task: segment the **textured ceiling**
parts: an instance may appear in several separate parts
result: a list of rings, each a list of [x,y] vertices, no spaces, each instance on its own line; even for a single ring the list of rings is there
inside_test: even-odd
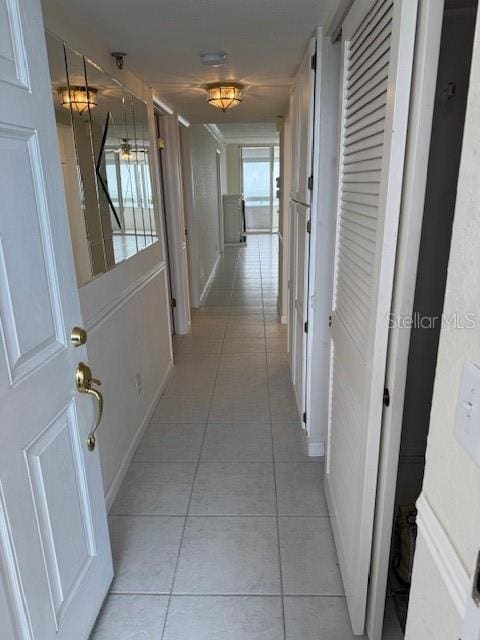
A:
[[[42,0],[49,10],[61,11],[82,30],[89,32],[110,51],[122,50],[127,52],[126,65],[156,90],[159,95],[192,122],[253,122],[270,121],[287,111],[289,87],[309,38],[318,26],[326,22],[339,0],[134,0]],[[245,84],[244,99],[241,105],[225,114],[209,106],[205,99],[204,84],[222,79],[234,80]],[[209,68],[202,65],[199,58],[201,51],[224,50],[228,55],[227,64],[218,68]]]

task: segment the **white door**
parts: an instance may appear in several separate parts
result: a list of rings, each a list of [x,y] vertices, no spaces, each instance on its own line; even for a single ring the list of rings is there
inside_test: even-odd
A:
[[[0,588],[1,638],[7,640],[85,640],[89,633],[113,575],[98,451],[89,452],[85,443],[95,417],[92,399],[75,391],[74,374],[77,363],[86,359],[86,348],[71,346],[70,331],[82,322],[72,255],[41,14],[40,0],[0,0],[0,324],[2,343],[0,350]]]
[[[316,60],[315,54],[316,40],[312,37],[306,50],[296,77],[293,99],[290,103],[293,107],[292,120],[292,150],[293,154],[292,171],[292,189],[290,197],[290,288],[291,306],[289,334],[290,362],[293,383],[298,407],[301,414],[305,412],[306,345],[308,316],[308,287],[310,236],[309,230],[310,220],[311,182],[313,141],[315,76]]]
[[[303,204],[310,205],[311,197],[311,190],[308,185],[312,170],[313,121],[314,117],[314,92],[316,59],[315,55],[316,47],[316,39],[312,38],[309,43],[296,76],[295,102],[295,113],[293,117],[294,127],[293,137],[294,153],[292,188],[292,199]]]
[[[305,394],[306,352],[307,322],[309,255],[309,234],[307,230],[310,218],[310,207],[292,202],[291,211],[291,226],[294,239],[292,261],[293,268],[292,275],[292,318],[293,322],[292,331],[292,378],[298,407],[302,415],[305,410]]]
[[[332,355],[329,430],[326,488],[338,556],[353,630],[356,635],[364,632],[378,465],[388,331],[400,203],[416,19],[416,0],[356,0],[342,25],[342,76],[340,160],[334,302],[331,327]]]

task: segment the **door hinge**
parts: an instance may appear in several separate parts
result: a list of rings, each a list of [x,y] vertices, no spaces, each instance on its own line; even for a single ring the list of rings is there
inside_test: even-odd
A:
[[[308,188],[311,192],[313,189],[313,175],[310,175],[308,179]]]
[[[307,415],[305,411],[302,416],[302,420],[305,425],[307,421]]]
[[[304,325],[304,332],[307,333],[308,333],[308,322],[305,322]]]
[[[163,138],[162,137],[158,137],[157,140],[157,145],[159,150],[161,150],[165,148],[165,142]]]
[[[330,313],[329,317],[328,326],[331,327],[332,325],[332,316]]]
[[[311,234],[311,222],[312,221],[308,220],[306,225],[306,229],[307,233]]]
[[[390,396],[389,389],[386,387],[385,386],[383,393],[383,403],[385,407],[388,407],[390,404]]]
[[[317,62],[317,53],[315,52],[311,57],[311,69],[316,70]]]
[[[171,300],[171,307],[174,308],[178,305],[177,304],[176,298],[172,297]]]
[[[187,235],[188,237],[188,230],[186,227],[184,231],[186,237]]]

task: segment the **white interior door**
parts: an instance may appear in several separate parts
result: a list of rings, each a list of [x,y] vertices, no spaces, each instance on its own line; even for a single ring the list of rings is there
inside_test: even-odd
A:
[[[85,441],[93,423],[95,406],[89,396],[76,393],[73,374],[78,361],[86,359],[86,347],[72,347],[69,334],[74,326],[82,324],[64,194],[40,5],[39,0],[0,0],[0,327],[3,341],[0,350],[0,420],[2,439],[0,450],[0,603],[2,639],[81,640],[87,638],[113,575],[98,451],[88,452]]]
[[[353,631],[360,636],[364,631],[378,467],[388,331],[400,203],[416,20],[416,0],[356,0],[341,27],[343,41],[340,160],[334,302],[331,328],[332,356],[328,452],[326,479],[327,497]]]
[[[290,196],[290,297],[289,342],[291,374],[298,407],[301,414],[305,412],[305,399],[306,357],[308,310],[308,290],[310,235],[309,231],[311,192],[310,178],[312,170],[313,133],[314,123],[315,61],[316,41],[313,37],[309,42],[296,77],[295,88],[291,102],[292,114],[292,190]]]
[[[316,39],[312,38],[309,43],[296,76],[294,127],[293,143],[295,147],[294,154],[292,189],[292,199],[303,204],[310,205],[311,197],[311,190],[308,185],[312,170],[312,156],[314,112],[315,67],[316,63],[315,53],[316,49]]]
[[[293,246],[292,301],[292,318],[293,322],[292,331],[292,378],[298,406],[301,413],[305,412],[305,384],[306,362],[305,356],[306,352],[306,336],[307,310],[309,258],[309,235],[307,228],[310,217],[310,207],[296,203],[292,203],[291,211],[293,236],[294,240]]]

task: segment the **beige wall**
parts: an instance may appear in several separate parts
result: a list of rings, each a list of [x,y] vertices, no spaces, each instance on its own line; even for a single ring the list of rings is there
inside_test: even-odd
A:
[[[471,360],[480,366],[480,183],[479,179],[480,137],[480,28],[477,22],[461,163],[444,310],[447,318],[456,312],[461,316],[471,312],[475,315],[477,327],[472,330],[444,326],[441,333],[427,450],[425,476],[420,507],[419,541],[415,561],[406,640],[456,640],[460,637],[463,614],[480,544],[480,469],[470,458],[453,435],[454,419],[462,368],[466,360]]]

